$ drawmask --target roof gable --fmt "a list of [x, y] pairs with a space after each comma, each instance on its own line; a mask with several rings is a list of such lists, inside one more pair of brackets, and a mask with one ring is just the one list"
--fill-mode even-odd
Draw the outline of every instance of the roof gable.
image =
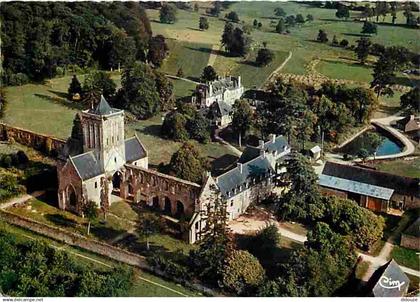
[[129, 162], [137, 160], [143, 158], [147, 156], [147, 153], [145, 149], [142, 145], [140, 141], [136, 136], [133, 137], [125, 140], [125, 158], [127, 162]]
[[96, 158], [93, 152], [91, 151], [73, 157], [69, 157], [74, 167], [82, 180], [86, 180], [102, 174], [104, 173], [103, 167], [102, 167], [100, 162]]

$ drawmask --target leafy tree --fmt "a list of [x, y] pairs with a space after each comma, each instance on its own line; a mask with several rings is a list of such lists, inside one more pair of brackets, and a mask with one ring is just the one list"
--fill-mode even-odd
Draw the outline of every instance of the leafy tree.
[[253, 22], [253, 26], [255, 29], [258, 25], [258, 20], [256, 19], [255, 18]]
[[274, 9], [274, 12], [276, 16], [282, 17], [286, 16], [286, 13], [283, 8], [279, 7], [278, 7]]
[[374, 68], [373, 79], [371, 83], [371, 86], [377, 94], [377, 99], [381, 95], [386, 95], [391, 96], [393, 95], [393, 91], [391, 87], [395, 82], [395, 68], [393, 59], [388, 56], [389, 55], [383, 54], [375, 64]]
[[213, 6], [210, 10], [210, 13], [212, 16], [219, 17], [221, 10], [222, 6], [220, 2], [219, 1], [215, 1], [213, 4]]
[[90, 234], [90, 230], [91, 222], [98, 217], [98, 213], [97, 210], [98, 210], [97, 205], [94, 201], [90, 200], [88, 200], [83, 206], [82, 210], [84, 217], [86, 217], [88, 220], [88, 225], [87, 232], [88, 236]]
[[159, 230], [159, 223], [160, 225], [159, 219], [153, 214], [151, 213], [147, 215], [143, 215], [141, 218], [139, 229], [139, 234], [146, 239], [146, 247], [149, 252], [150, 249], [150, 245], [149, 240], [150, 236], [157, 233]]
[[252, 41], [250, 37], [244, 33], [242, 29], [238, 27], [234, 27], [233, 23], [226, 23], [222, 37], [222, 41], [221, 39], [222, 44], [228, 52], [232, 55], [239, 56], [243, 56], [248, 53], [251, 42]]
[[257, 296], [260, 297], [279, 297], [281, 296], [280, 287], [278, 283], [276, 281], [272, 280], [268, 280], [268, 281], [262, 283], [259, 287], [257, 291]]
[[83, 89], [84, 99], [89, 92], [93, 92], [97, 94], [102, 94], [106, 99], [110, 99], [114, 96], [116, 88], [116, 84], [111, 78], [110, 74], [102, 71], [96, 71], [88, 74], [85, 78], [83, 85]]
[[246, 135], [247, 131], [251, 128], [253, 121], [253, 113], [252, 109], [249, 104], [246, 100], [237, 100], [233, 106], [232, 127], [234, 131], [238, 133], [238, 140], [239, 146], [241, 146], [242, 136]]
[[335, 15], [336, 15], [337, 18], [342, 19], [340, 18], [345, 18], [346, 21], [350, 16], [350, 13], [348, 7], [344, 5], [339, 5]]
[[0, 86], [0, 117], [1, 119], [4, 115], [5, 110], [7, 102], [4, 90]]
[[136, 58], [136, 52], [137, 52], [135, 39], [129, 36], [123, 31], [118, 29], [114, 29], [112, 34], [109, 40], [104, 47], [109, 50], [102, 52], [106, 55], [102, 59], [102, 66], [109, 68], [116, 68], [120, 69], [121, 66], [127, 67], [132, 65]]
[[319, 30], [318, 36], [317, 37], [317, 41], [322, 42], [320, 43], [324, 43], [328, 42], [328, 40], [327, 33], [323, 30]]
[[301, 121], [297, 126], [297, 134], [300, 139], [302, 143], [302, 150], [306, 149], [305, 148], [305, 142], [309, 140], [314, 133], [315, 125], [317, 123], [318, 117], [312, 111], [308, 110], [306, 110], [301, 117]]
[[214, 199], [214, 204], [207, 203], [202, 213], [202, 222], [205, 227], [202, 233], [204, 236], [197, 249], [193, 249], [189, 254], [190, 266], [199, 278], [211, 284], [216, 284], [222, 282], [225, 264], [234, 251], [232, 240], [232, 236], [227, 225], [228, 219], [228, 215], [226, 207], [226, 201], [222, 200], [220, 196]]
[[281, 33], [285, 32], [286, 28], [285, 22], [283, 18], [280, 18], [278, 23], [276, 27], [276, 31], [277, 33]]
[[198, 112], [195, 112], [194, 116], [187, 121], [186, 128], [189, 133], [191, 139], [197, 140], [198, 142], [203, 143], [207, 143], [210, 139], [210, 125], [209, 121]]
[[368, 34], [377, 34], [377, 25], [371, 22], [365, 21], [362, 29], [361, 33]]
[[173, 83], [162, 73], [156, 70], [153, 70], [153, 74], [155, 81], [156, 89], [159, 95], [160, 104], [160, 108], [163, 110], [169, 110], [173, 108], [174, 107], [175, 99], [173, 91]]
[[300, 154], [295, 153], [291, 158], [287, 160], [286, 165], [288, 173], [288, 178], [291, 184], [290, 189], [287, 193], [281, 196], [277, 202], [277, 211], [282, 218], [291, 218], [306, 221], [316, 221], [324, 216], [324, 207], [320, 199], [320, 194], [317, 185], [317, 177], [307, 158]]
[[256, 64], [260, 66], [265, 66], [269, 64], [273, 61], [274, 57], [274, 53], [270, 50], [266, 48], [262, 48], [258, 51], [256, 59]]
[[296, 20], [295, 16], [291, 15], [290, 15], [286, 17], [286, 21], [287, 25], [291, 27], [295, 26], [296, 22]]
[[151, 38], [149, 42], [149, 49], [147, 57], [149, 62], [150, 62], [155, 66], [159, 67], [168, 54], [169, 48], [166, 43], [164, 36], [160, 35]]
[[173, 154], [170, 161], [169, 166], [170, 173], [175, 176], [186, 180], [194, 182], [201, 183], [203, 176], [208, 168], [208, 164], [207, 160], [200, 155], [200, 151], [193, 144], [189, 142], [185, 142], [178, 151]]
[[349, 41], [345, 39], [343, 39], [342, 41], [341, 39], [340, 46], [341, 46], [345, 48], [349, 45]]
[[257, 26], [259, 30], [262, 26], [262, 23], [260, 22], [259, 21]]
[[366, 149], [364, 148], [362, 148], [358, 151], [357, 156], [363, 161], [361, 162], [365, 162], [368, 157], [370, 156], [370, 152]]
[[232, 22], [236, 23], [239, 22], [239, 18], [236, 12], [234, 11], [232, 11], [227, 14], [226, 15], [226, 19], [227, 19]]
[[356, 41], [358, 43], [355, 49], [355, 52], [361, 64], [365, 64], [366, 60], [368, 57], [370, 49], [371, 43], [369, 39], [367, 38], [362, 38]]
[[186, 129], [186, 125], [187, 121], [183, 114], [182, 114], [175, 111], [168, 113], [165, 117], [163, 124], [162, 122], [161, 132], [164, 136], [173, 139], [177, 141], [184, 141], [188, 139], [189, 135]]
[[216, 80], [218, 76], [215, 70], [212, 66], [208, 65], [203, 70], [201, 77], [201, 81], [204, 82], [208, 82]]
[[159, 94], [157, 90], [153, 72], [150, 67], [142, 63], [136, 63], [132, 68], [128, 68], [124, 70], [121, 81], [122, 87], [118, 92], [116, 99], [116, 101], [120, 102], [117, 107], [125, 108], [137, 117], [143, 119], [150, 118], [159, 112], [161, 108]]
[[76, 94], [77, 94], [81, 95], [82, 91], [81, 83], [79, 81], [76, 75], [73, 75], [72, 80], [68, 89], [68, 92], [69, 96], [73, 96]]
[[194, 11], [197, 12], [199, 11], [199, 7], [198, 3], [195, 3], [194, 6]]
[[206, 17], [202, 17], [202, 15], [199, 19], [199, 29], [201, 30], [205, 30], [209, 29], [209, 25], [208, 21]]
[[177, 72], [177, 76], [180, 77], [184, 77], [184, 73], [182, 67], [180, 67]]
[[247, 251], [239, 250], [234, 250], [231, 255], [227, 259], [227, 261], [223, 269], [223, 277], [222, 281], [224, 286], [229, 290], [234, 292], [239, 295], [243, 295], [250, 292], [258, 287], [263, 282], [265, 275], [264, 269], [255, 257]]
[[313, 15], [309, 14], [306, 16], [306, 20], [309, 22], [315, 21], [314, 20], [314, 19]]
[[336, 35], [334, 35], [332, 41], [332, 45], [334, 46], [338, 46], [338, 41], [336, 37]]
[[271, 223], [261, 230], [257, 232], [256, 236], [252, 240], [252, 245], [249, 250], [254, 255], [259, 259], [267, 258], [270, 259], [273, 257], [276, 250], [280, 241], [280, 235], [277, 226]]
[[301, 23], [301, 24], [305, 23], [305, 20], [302, 14], [297, 14], [296, 17], [296, 21], [297, 23]]
[[373, 10], [369, 5], [370, 4], [366, 4], [366, 6], [365, 6], [362, 14], [366, 19], [370, 20], [370, 18], [374, 15], [374, 11]]
[[171, 4], [163, 4], [160, 10], [160, 22], [163, 23], [170, 24], [175, 23], [176, 19], [176, 15], [177, 11], [176, 7]]
[[404, 94], [400, 97], [401, 107], [407, 109], [411, 112], [415, 113], [420, 112], [420, 98], [419, 87], [417, 86], [413, 88], [408, 92]]

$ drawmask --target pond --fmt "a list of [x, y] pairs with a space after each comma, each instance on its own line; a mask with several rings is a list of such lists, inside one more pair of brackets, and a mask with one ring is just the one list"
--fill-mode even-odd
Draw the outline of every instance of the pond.
[[[381, 156], [395, 154], [402, 152], [403, 148], [398, 141], [393, 138], [382, 133], [376, 130], [368, 130], [360, 135], [344, 146], [338, 151], [341, 153], [356, 156], [361, 149], [365, 149], [369, 151], [370, 154], [373, 154], [376, 150], [376, 156]], [[375, 139], [380, 139], [375, 143]]]

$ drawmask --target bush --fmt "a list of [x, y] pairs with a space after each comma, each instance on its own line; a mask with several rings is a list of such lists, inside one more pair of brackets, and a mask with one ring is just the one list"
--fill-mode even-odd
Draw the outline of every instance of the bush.
[[8, 80], [8, 84], [12, 86], [20, 86], [28, 83], [29, 81], [29, 79], [27, 75], [23, 73], [17, 73], [15, 74], [10, 74]]
[[270, 50], [266, 48], [263, 48], [259, 50], [256, 58], [256, 64], [260, 66], [265, 66], [272, 62], [274, 58], [274, 53]]
[[349, 43], [348, 40], [344, 39], [340, 42], [340, 46], [343, 47], [347, 47]]
[[175, 262], [160, 255], [154, 255], [147, 258], [147, 261], [150, 266], [163, 272], [167, 276], [184, 282], [192, 279], [192, 274], [187, 267]]
[[242, 295], [249, 293], [256, 289], [263, 281], [265, 277], [265, 272], [258, 259], [248, 252], [241, 250], [235, 250], [228, 259], [223, 271], [222, 283], [225, 288], [237, 294]]

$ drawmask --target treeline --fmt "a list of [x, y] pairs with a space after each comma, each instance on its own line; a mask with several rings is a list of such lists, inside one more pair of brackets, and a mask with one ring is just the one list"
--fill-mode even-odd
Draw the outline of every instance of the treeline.
[[121, 266], [111, 271], [98, 270], [74, 260], [68, 253], [55, 249], [40, 241], [30, 241], [20, 242], [15, 236], [0, 229], [0, 248], [2, 252], [0, 259], [0, 288], [3, 294], [20, 297], [64, 297], [85, 296], [83, 297], [104, 296], [112, 297], [125, 295], [132, 285], [133, 275], [132, 269]]
[[96, 67], [107, 69], [129, 65], [137, 59], [145, 61], [152, 33], [149, 20], [141, 4], [134, 2], [112, 2], [108, 3], [90, 2], [10, 2], [3, 3], [0, 13], [1, 20], [2, 60], [2, 82], [7, 85], [16, 85], [23, 84], [29, 80], [40, 80], [62, 74], [67, 69], [75, 69], [89, 67]]

